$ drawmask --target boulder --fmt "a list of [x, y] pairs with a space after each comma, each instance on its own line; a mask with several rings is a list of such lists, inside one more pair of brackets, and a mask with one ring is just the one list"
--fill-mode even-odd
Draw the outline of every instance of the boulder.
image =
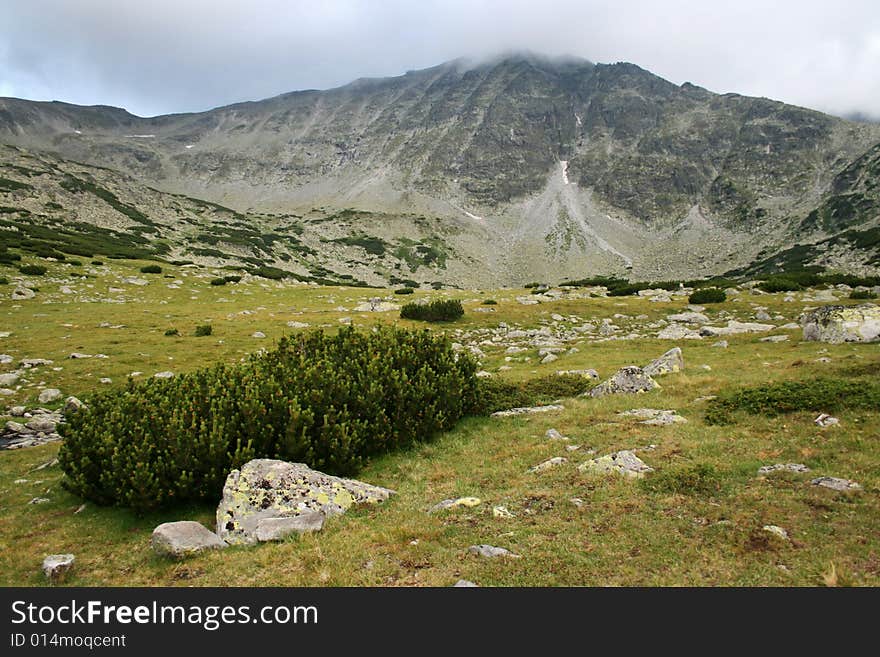
[[634, 478], [642, 478], [646, 473], [653, 472], [653, 468], [647, 465], [630, 450], [623, 450], [585, 462], [578, 467], [579, 471], [585, 473], [607, 474], [614, 473]]
[[669, 373], [675, 373], [684, 369], [684, 364], [682, 350], [678, 347], [674, 347], [644, 367], [643, 371], [647, 376], [652, 377]]
[[873, 304], [863, 304], [856, 306], [845, 306], [833, 305], [821, 307], [806, 313], [801, 318], [801, 325], [803, 329], [803, 339], [807, 341], [818, 341], [836, 344], [847, 342], [871, 342], [880, 341], [880, 306]]
[[667, 319], [671, 322], [680, 322], [689, 323], [704, 324], [709, 322], [709, 318], [705, 315], [699, 312], [683, 312], [667, 316]]
[[256, 533], [261, 522], [270, 518], [290, 518], [318, 512], [326, 516], [344, 513], [355, 504], [383, 502], [395, 492], [355, 480], [331, 476], [312, 469], [304, 464], [268, 459], [256, 459], [248, 462], [239, 470], [233, 470], [228, 476], [223, 489], [223, 496], [216, 513], [217, 535], [230, 544], [253, 544], [258, 540]]
[[33, 298], [37, 295], [33, 290], [23, 287], [18, 287], [13, 290], [11, 296], [12, 300], [25, 300]]
[[817, 486], [826, 487], [838, 491], [848, 491], [861, 489], [861, 485], [853, 481], [841, 478], [827, 476], [823, 476], [812, 480], [810, 484]]
[[194, 521], [165, 522], [154, 529], [151, 538], [151, 547], [158, 555], [179, 558], [196, 554], [207, 550], [225, 548], [226, 544], [216, 535], [199, 523]]
[[729, 320], [726, 327], [721, 327], [703, 326], [700, 330], [700, 334], [704, 336], [725, 336], [746, 333], [754, 333], [770, 331], [776, 328], [774, 325], [768, 324], [744, 322], [739, 322], [735, 320]]
[[85, 407], [85, 404], [80, 400], [74, 396], [70, 396], [66, 398], [65, 403], [63, 409], [63, 413], [70, 414], [75, 412]]
[[51, 388], [49, 388], [42, 391], [39, 395], [38, 400], [42, 404], [50, 403], [56, 401], [62, 397], [62, 394], [60, 390]]
[[610, 394], [631, 394], [647, 392], [660, 386], [638, 366], [627, 366], [619, 370], [614, 375], [585, 394], [595, 398]]
[[19, 379], [19, 375], [14, 372], [0, 374], [0, 387], [7, 388], [13, 386], [17, 383]]
[[258, 542], [279, 541], [284, 539], [291, 535], [320, 531], [323, 526], [326, 516], [318, 511], [291, 517], [265, 518], [259, 521], [254, 534]]
[[73, 554], [57, 554], [55, 555], [49, 555], [45, 557], [42, 563], [42, 571], [51, 583], [58, 583], [64, 579], [69, 571], [73, 568], [75, 557]]
[[703, 339], [701, 333], [682, 324], [677, 323], [673, 323], [660, 330], [657, 336], [660, 339], [676, 340], [687, 339]]

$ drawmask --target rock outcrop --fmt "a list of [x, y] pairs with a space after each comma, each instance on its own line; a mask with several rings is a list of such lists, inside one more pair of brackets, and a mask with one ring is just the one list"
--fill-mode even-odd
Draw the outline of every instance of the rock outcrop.
[[835, 305], [825, 306], [806, 313], [801, 317], [801, 324], [803, 328], [803, 340], [808, 341], [817, 341], [837, 344], [847, 342], [873, 342], [880, 341], [880, 306], [873, 304], [863, 304], [858, 306], [843, 306]]

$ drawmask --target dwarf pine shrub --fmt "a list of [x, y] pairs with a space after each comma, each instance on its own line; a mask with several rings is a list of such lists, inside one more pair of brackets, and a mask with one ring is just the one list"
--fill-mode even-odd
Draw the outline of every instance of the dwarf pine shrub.
[[65, 438], [59, 457], [67, 489], [99, 504], [126, 506], [141, 511], [194, 501], [216, 502], [229, 471], [254, 458], [276, 458], [296, 462], [336, 475], [352, 475], [371, 457], [427, 439], [450, 427], [474, 406], [477, 392], [476, 365], [468, 356], [454, 353], [448, 340], [427, 332], [384, 327], [367, 333], [346, 327], [334, 336], [316, 330], [281, 339], [276, 348], [235, 365], [219, 364], [169, 379], [130, 380], [124, 390], [99, 391], [60, 428]]
[[142, 273], [158, 274], [162, 273], [162, 268], [158, 265], [153, 264], [149, 265], [141, 266], [140, 271]]
[[406, 304], [401, 308], [400, 317], [403, 319], [409, 319], [433, 322], [449, 321], [453, 321], [460, 318], [464, 314], [464, 310], [459, 300], [437, 300], [432, 302], [424, 304], [412, 303]]
[[726, 293], [721, 289], [713, 287], [705, 288], [694, 291], [689, 297], [689, 303], [693, 304], [722, 303], [726, 301]]

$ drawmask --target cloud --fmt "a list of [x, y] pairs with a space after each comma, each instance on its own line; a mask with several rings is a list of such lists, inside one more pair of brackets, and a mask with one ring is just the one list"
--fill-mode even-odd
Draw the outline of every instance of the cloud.
[[150, 3], [103, 0], [31, 0], [7, 5], [0, 31], [0, 92], [20, 97], [123, 106], [140, 115], [199, 110], [239, 101], [258, 99], [298, 89], [335, 87], [359, 77], [397, 75], [460, 57], [483, 57], [511, 49], [580, 56], [598, 62], [631, 61], [677, 83], [689, 81], [716, 91], [765, 96], [840, 114], [859, 112], [880, 118], [880, 5], [874, 0], [844, 0], [837, 2], [740, 0], [736, 3], [676, 0], [504, 0], [329, 0], [322, 2], [295, 0], [154, 0]]

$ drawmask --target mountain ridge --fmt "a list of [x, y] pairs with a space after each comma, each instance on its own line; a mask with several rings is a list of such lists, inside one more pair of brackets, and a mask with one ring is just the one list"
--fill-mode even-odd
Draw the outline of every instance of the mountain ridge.
[[[430, 216], [459, 225], [482, 241], [487, 233], [505, 253], [493, 254], [491, 280], [514, 283], [535, 277], [627, 272], [647, 278], [686, 274], [709, 275], [747, 265], [763, 251], [781, 251], [797, 242], [818, 242], [844, 230], [871, 229], [880, 219], [880, 192], [862, 177], [840, 178], [880, 143], [880, 126], [853, 122], [768, 99], [710, 92], [689, 82], [677, 86], [631, 63], [595, 64], [585, 60], [518, 55], [473, 63], [457, 60], [390, 78], [366, 78], [329, 90], [302, 90], [199, 112], [140, 118], [118, 108], [0, 99], [0, 142], [120, 171], [163, 191], [202, 198], [242, 211], [303, 214], [317, 207]], [[465, 247], [479, 261], [480, 244]]]

